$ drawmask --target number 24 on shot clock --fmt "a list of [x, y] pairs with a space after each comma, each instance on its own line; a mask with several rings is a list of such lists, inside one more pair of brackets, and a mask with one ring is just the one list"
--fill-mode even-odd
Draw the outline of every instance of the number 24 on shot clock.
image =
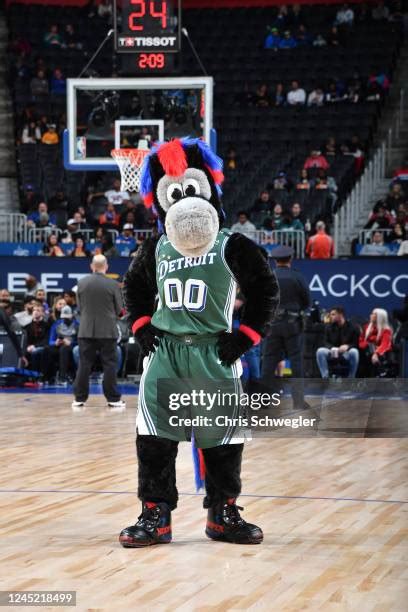
[[121, 53], [167, 53], [180, 51], [180, 32], [181, 0], [114, 0], [115, 51]]

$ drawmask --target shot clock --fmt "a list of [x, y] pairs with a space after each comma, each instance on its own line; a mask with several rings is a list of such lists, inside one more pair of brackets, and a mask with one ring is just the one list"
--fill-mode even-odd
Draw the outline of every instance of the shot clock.
[[180, 51], [180, 32], [181, 0], [114, 0], [115, 51], [119, 53], [138, 53], [144, 55], [141, 59], [141, 70], [145, 66], [149, 69], [165, 69], [165, 59], [162, 54], [173, 53]]

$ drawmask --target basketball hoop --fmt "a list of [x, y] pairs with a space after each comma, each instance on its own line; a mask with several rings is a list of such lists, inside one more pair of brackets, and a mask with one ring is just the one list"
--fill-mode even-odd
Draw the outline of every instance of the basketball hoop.
[[149, 153], [149, 149], [111, 149], [111, 155], [118, 165], [121, 175], [121, 191], [139, 192], [141, 174], [141, 170], [145, 156]]

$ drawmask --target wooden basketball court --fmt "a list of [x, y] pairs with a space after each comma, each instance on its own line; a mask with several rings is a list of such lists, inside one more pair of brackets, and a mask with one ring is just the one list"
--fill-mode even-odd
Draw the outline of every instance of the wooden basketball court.
[[122, 549], [117, 538], [121, 528], [134, 522], [141, 508], [136, 497], [136, 471], [134, 447], [136, 396], [129, 397], [126, 413], [109, 413], [101, 396], [93, 396], [85, 413], [72, 413], [70, 395], [22, 394], [0, 394], [0, 542], [0, 590], [77, 590], [77, 610], [229, 611], [234, 610], [354, 610], [382, 612], [407, 610], [407, 520], [408, 500], [407, 483], [408, 443], [401, 439], [257, 439], [247, 445], [243, 469], [244, 495], [240, 499], [245, 518], [261, 525], [266, 536], [262, 546], [241, 546], [212, 542], [204, 536], [205, 513], [200, 495], [194, 493], [190, 445], [181, 445], [178, 462], [179, 507], [173, 514], [174, 543], [140, 550]]

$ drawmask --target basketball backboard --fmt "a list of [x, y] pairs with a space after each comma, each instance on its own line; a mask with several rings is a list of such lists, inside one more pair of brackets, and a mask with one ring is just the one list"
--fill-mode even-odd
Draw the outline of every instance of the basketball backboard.
[[140, 140], [145, 140], [149, 147], [157, 140], [188, 136], [201, 137], [215, 148], [215, 134], [212, 128], [213, 116], [213, 79], [209, 77], [164, 77], [156, 78], [67, 79], [67, 129], [64, 135], [64, 166], [70, 170], [99, 170], [116, 171], [117, 167], [110, 154], [113, 148], [137, 148]]

